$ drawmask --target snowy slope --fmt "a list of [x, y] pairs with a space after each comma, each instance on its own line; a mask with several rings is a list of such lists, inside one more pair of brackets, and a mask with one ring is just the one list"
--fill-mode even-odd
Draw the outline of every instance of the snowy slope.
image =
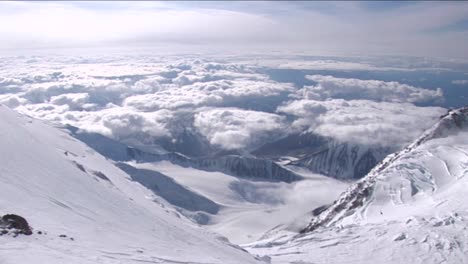
[[330, 207], [314, 218], [301, 235], [285, 231], [273, 233], [266, 239], [246, 246], [251, 252], [261, 255], [268, 255], [273, 258], [273, 263], [329, 263], [331, 255], [335, 263], [468, 263], [468, 229], [468, 205], [467, 201], [468, 183], [468, 107], [451, 111], [413, 143], [398, 153], [390, 155], [370, 172], [365, 178], [353, 185], [336, 200]]
[[238, 243], [252, 242], [258, 239], [271, 229], [280, 226], [288, 226], [296, 230], [302, 229], [310, 215], [310, 208], [330, 203], [349, 185], [321, 175], [285, 167], [269, 160], [224, 153], [221, 157], [191, 158], [178, 153], [152, 153], [131, 147], [98, 134], [82, 132], [72, 127], [65, 127], [76, 138], [86, 143], [95, 150], [114, 162], [131, 176], [133, 180], [139, 182], [172, 205], [180, 212], [195, 222], [227, 237], [231, 242]]
[[[243, 243], [255, 241], [261, 237], [268, 231], [278, 226], [291, 226], [296, 232], [306, 224], [304, 220], [309, 218], [310, 207], [319, 206], [330, 203], [349, 185], [321, 175], [309, 174], [300, 171], [296, 173], [302, 174], [305, 180], [290, 183], [273, 181], [252, 181], [217, 172], [206, 171], [178, 165], [168, 161], [150, 162], [132, 162], [118, 164], [132, 175], [139, 176], [138, 180], [144, 184], [158, 179], [157, 188], [153, 188], [156, 194], [164, 192], [161, 177], [167, 177], [180, 187], [178, 194], [166, 195], [162, 194], [170, 203], [177, 207], [182, 213], [209, 229], [225, 236], [235, 243]], [[188, 193], [196, 194], [197, 198], [187, 195]], [[178, 200], [174, 200], [174, 196], [178, 197]]]
[[59, 130], [32, 119], [19, 115], [0, 105], [0, 198], [0, 215], [12, 213], [25, 217], [34, 230], [34, 235], [13, 237], [8, 235], [0, 236], [0, 263], [140, 263], [144, 262], [159, 263], [254, 263], [258, 262], [250, 255], [222, 239], [196, 226], [168, 206], [167, 202], [137, 182], [132, 181], [131, 177], [82, 143]]
[[[468, 122], [468, 107], [451, 111], [413, 143], [402, 150], [387, 157], [378, 165], [363, 179], [352, 186], [328, 209], [312, 221], [307, 229], [312, 230], [316, 227], [325, 225], [353, 217], [352, 222], [363, 221], [384, 215], [382, 206], [390, 206], [389, 210], [397, 210], [393, 207], [398, 207], [399, 214], [389, 214], [398, 216], [411, 204], [429, 200], [439, 196], [447, 189], [454, 188], [464, 184], [466, 180], [464, 177], [468, 170], [467, 162], [468, 158], [467, 144]], [[464, 196], [462, 194], [452, 193], [453, 197]], [[449, 206], [444, 204], [443, 208]], [[418, 208], [422, 207], [418, 204]]]

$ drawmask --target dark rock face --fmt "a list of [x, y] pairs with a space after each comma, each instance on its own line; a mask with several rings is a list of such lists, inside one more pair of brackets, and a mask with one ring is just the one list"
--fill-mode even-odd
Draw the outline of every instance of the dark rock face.
[[372, 152], [373, 151], [368, 150], [368, 151], [364, 153], [356, 164], [355, 163], [354, 170], [354, 178], [360, 178], [366, 175], [379, 161]]
[[315, 172], [340, 179], [358, 179], [364, 176], [381, 160], [391, 151], [389, 149], [380, 147], [373, 147], [354, 145], [347, 143], [341, 143], [331, 142], [321, 150], [308, 154], [301, 159], [297, 161], [292, 162], [293, 165], [303, 166]]
[[158, 139], [156, 143], [157, 143], [166, 150], [170, 152], [177, 152], [190, 157], [196, 157], [203, 156], [207, 155], [211, 153], [215, 150], [205, 138], [192, 129], [186, 128], [181, 128], [177, 132], [172, 134], [173, 138], [164, 138]]
[[311, 153], [316, 152], [329, 142], [329, 139], [312, 133], [304, 133], [300, 134], [293, 134], [277, 140], [266, 144], [251, 152], [253, 155], [266, 158], [273, 159], [283, 156], [297, 156], [299, 157]]
[[272, 161], [253, 157], [249, 157], [233, 155], [229, 155], [217, 158], [193, 160], [194, 167], [204, 170], [213, 171], [221, 171], [234, 176], [258, 180], [277, 181], [281, 181], [289, 183], [300, 180], [303, 178], [295, 173], [283, 167]]
[[312, 133], [304, 133], [302, 134], [294, 134], [267, 144], [252, 152], [256, 156], [274, 160], [286, 156], [296, 157], [298, 159], [288, 164], [307, 168], [314, 172], [339, 179], [358, 179], [364, 176], [380, 161], [388, 154], [397, 150], [384, 147], [343, 142], [339, 142], [333, 139]]
[[323, 205], [321, 206], [320, 206], [316, 208], [312, 211], [312, 215], [315, 216], [317, 216], [330, 207], [330, 205]]
[[[1, 229], [3, 225], [4, 230], [12, 230], [13, 228], [13, 233], [18, 234], [31, 235], [32, 233], [32, 229], [29, 225], [25, 218], [22, 217], [18, 215], [12, 214], [7, 214], [2, 217], [0, 223], [0, 227]], [[8, 233], [3, 231], [2, 231], [2, 233]]]
[[[259, 180], [293, 182], [302, 179], [301, 176], [266, 158], [259, 158], [252, 156], [248, 157], [229, 152], [217, 153], [215, 155], [200, 157], [201, 153], [195, 159], [176, 152], [158, 153], [160, 154], [146, 152], [136, 148], [128, 146], [117, 141], [94, 133], [76, 133], [72, 136], [82, 141], [99, 153], [107, 158], [117, 162], [133, 161], [142, 162], [155, 162], [165, 160], [184, 167], [191, 167], [207, 171], [221, 171], [230, 175], [245, 178], [249, 178]], [[73, 127], [68, 127], [73, 134]]]

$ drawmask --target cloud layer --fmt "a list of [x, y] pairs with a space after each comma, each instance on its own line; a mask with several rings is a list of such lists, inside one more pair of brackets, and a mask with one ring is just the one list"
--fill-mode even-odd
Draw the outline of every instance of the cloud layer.
[[73, 125], [85, 130], [100, 133], [134, 145], [157, 144], [161, 140], [168, 142], [179, 142], [187, 139], [187, 133], [206, 141], [214, 148], [230, 150], [252, 149], [266, 142], [291, 133], [312, 132], [344, 141], [362, 144], [402, 145], [414, 138], [434, 121], [445, 110], [437, 107], [421, 107], [416, 105], [435, 105], [444, 99], [440, 89], [430, 90], [395, 82], [338, 78], [331, 76], [313, 75], [307, 76], [315, 85], [302, 87], [272, 80], [255, 61], [239, 62], [239, 58], [220, 58], [194, 55], [148, 56], [133, 56], [79, 57], [15, 57], [3, 58], [0, 70], [0, 103], [32, 116], [54, 122]]
[[451, 82], [454, 84], [459, 85], [466, 85], [468, 84], [468, 80], [455, 80]]
[[409, 142], [421, 134], [428, 125], [434, 123], [440, 115], [444, 114], [446, 110], [439, 107], [418, 107], [408, 103], [377, 102], [366, 100], [352, 100], [348, 101], [341, 99], [334, 99], [323, 101], [319, 101], [305, 99], [301, 100], [296, 100], [279, 107], [278, 112], [292, 115], [298, 118], [292, 124], [293, 129], [297, 131], [308, 131], [316, 133], [326, 137], [331, 137], [343, 142], [352, 142], [367, 145], [377, 145], [395, 147]]
[[255, 145], [266, 140], [277, 137], [283, 134], [286, 127], [285, 118], [281, 116], [274, 114], [262, 112], [237, 109], [227, 109], [213, 109], [200, 112], [195, 115], [194, 126], [199, 129], [202, 134], [208, 138], [211, 144], [218, 145], [225, 149], [240, 149]]
[[461, 1], [444, 1], [435, 3], [417, 2], [409, 4], [394, 3], [395, 8], [369, 8], [368, 2], [324, 3], [286, 1], [249, 3], [208, 1], [203, 3], [177, 2], [99, 2], [90, 3], [78, 2], [0, 2], [0, 48], [21, 54], [32, 49], [45, 48], [56, 50], [57, 48], [102, 47], [106, 53], [109, 47], [154, 47], [153, 52], [163, 49], [199, 51], [228, 50], [229, 52], [242, 50], [257, 51], [275, 51], [280, 50], [284, 53], [300, 53], [304, 52], [323, 55], [392, 55], [429, 56], [459, 58], [468, 58], [467, 41], [466, 14], [468, 10], [468, 4]]
[[323, 100], [329, 98], [340, 98], [348, 100], [366, 99], [374, 101], [380, 101], [402, 103], [406, 102], [410, 103], [431, 104], [440, 102], [443, 98], [442, 90], [439, 88], [435, 90], [427, 90], [396, 82], [387, 82], [375, 80], [363, 80], [348, 78], [336, 78], [332, 76], [312, 75], [307, 75], [307, 79], [317, 82], [316, 86], [305, 87], [303, 91], [303, 96], [309, 99], [316, 99]]

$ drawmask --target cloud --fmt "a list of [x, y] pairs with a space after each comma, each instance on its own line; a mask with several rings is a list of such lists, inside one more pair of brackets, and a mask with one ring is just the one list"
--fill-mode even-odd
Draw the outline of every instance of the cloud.
[[302, 61], [279, 61], [277, 67], [283, 69], [292, 69], [315, 70], [388, 70], [380, 68], [367, 64], [362, 63], [341, 61], [331, 60], [312, 60], [314, 61], [307, 60]]
[[468, 80], [454, 80], [453, 79], [452, 84], [459, 85], [464, 85], [468, 84]]
[[81, 110], [89, 101], [89, 94], [87, 93], [74, 93], [70, 94], [63, 94], [56, 96], [52, 96], [50, 100], [50, 103], [56, 105], [66, 105], [68, 106], [70, 110]]
[[294, 90], [294, 86], [291, 84], [274, 82], [268, 79], [266, 75], [259, 74], [243, 68], [230, 65], [226, 66], [224, 65], [208, 63], [208, 64], [195, 67], [179, 72], [170, 84], [162, 84], [158, 90], [151, 94], [146, 94], [131, 96], [126, 98], [123, 103], [124, 106], [131, 107], [143, 111], [149, 111], [161, 109], [195, 108], [205, 106], [237, 106], [240, 104], [247, 104], [256, 100], [262, 101], [269, 97], [279, 97]]
[[80, 111], [67, 111], [62, 113], [56, 112], [61, 123], [70, 124], [78, 127], [85, 131], [99, 133], [132, 145], [153, 144], [155, 138], [166, 137], [170, 137], [171, 133], [166, 127], [168, 123], [173, 116], [173, 113], [167, 110], [162, 110], [148, 113], [138, 112], [116, 106], [104, 110], [88, 113]]
[[[205, 107], [218, 106], [222, 107], [242, 105], [250, 102], [256, 106], [269, 105], [264, 98], [285, 97], [294, 89], [293, 85], [273, 82], [266, 75], [261, 74], [246, 66], [227, 63], [206, 62], [202, 60], [182, 59], [178, 57], [169, 62], [165, 59], [145, 58], [143, 62], [136, 57], [124, 63], [114, 58], [92, 58], [86, 59], [37, 57], [33, 60], [20, 58], [16, 61], [6, 62], [15, 65], [3, 73], [8, 76], [2, 79], [4, 85], [18, 85], [16, 92], [0, 95], [0, 102], [32, 116], [54, 122], [70, 124], [85, 130], [99, 133], [128, 142], [132, 139], [135, 146], [158, 138], [171, 137], [174, 130], [192, 126], [190, 117]], [[248, 140], [244, 139], [238, 146], [245, 146]], [[246, 135], [255, 134], [250, 127]], [[225, 144], [218, 144], [219, 140], [214, 140], [218, 146], [229, 146]], [[275, 103], [269, 107], [276, 109]], [[187, 81], [181, 82], [183, 76]], [[180, 121], [185, 124], [174, 124]]]
[[166, 50], [179, 51], [184, 48], [192, 52], [221, 50], [228, 51], [256, 51], [267, 52], [280, 50], [284, 53], [299, 53], [337, 55], [403, 55], [466, 58], [467, 48], [465, 44], [468, 40], [466, 29], [463, 25], [468, 7], [465, 2], [445, 2], [429, 3], [421, 2], [392, 9], [371, 10], [362, 3], [290, 3], [286, 2], [264, 3], [219, 3], [213, 2], [194, 5], [188, 2], [169, 2], [160, 4], [132, 2], [122, 3], [111, 2], [95, 4], [76, 2], [46, 2], [42, 3], [4, 2], [0, 4], [0, 47], [23, 54], [26, 49], [43, 48], [55, 49], [59, 47], [101, 47], [108, 53], [110, 47], [131, 47], [135, 50], [143, 46], [154, 47], [155, 51]]
[[195, 114], [194, 125], [210, 142], [211, 144], [220, 146], [225, 149], [250, 149], [260, 142], [266, 139], [281, 135], [284, 131], [286, 126], [284, 117], [277, 115], [263, 112], [244, 110], [233, 108], [217, 108], [199, 112]]
[[332, 76], [314, 75], [307, 75], [307, 79], [317, 82], [317, 86], [308, 86], [299, 92], [305, 98], [323, 100], [329, 98], [340, 98], [349, 100], [358, 99], [366, 99], [375, 101], [396, 102], [404, 102], [424, 104], [441, 102], [443, 99], [443, 94], [441, 89], [431, 90], [419, 88], [409, 85], [396, 82], [388, 82], [376, 80], [364, 80], [349, 78], [337, 78]]
[[[125, 8], [114, 8], [113, 4], [107, 5], [103, 4], [103, 8], [95, 9], [80, 5], [64, 3], [44, 3], [40, 4], [14, 3], [1, 3], [0, 29], [2, 43], [0, 47], [42, 48], [47, 47], [77, 47], [103, 45], [113, 45], [151, 43], [155, 44], [175, 43], [183, 43], [196, 44], [200, 42], [223, 42], [227, 40], [234, 42], [247, 37], [260, 41], [269, 37], [263, 29], [272, 27], [273, 22], [264, 16], [235, 11], [193, 8], [189, 9], [183, 9], [167, 7], [157, 8], [143, 8], [139, 5], [127, 4]], [[7, 22], [16, 26], [14, 30], [6, 26]]]
[[26, 100], [14, 94], [0, 94], [0, 104], [3, 104], [9, 107], [10, 108], [15, 108], [21, 105], [26, 103]]
[[112, 109], [112, 110], [95, 119], [97, 124], [101, 125], [103, 129], [108, 130], [112, 137], [119, 139], [126, 139], [130, 137], [138, 136], [139, 133], [143, 133], [153, 137], [170, 136], [169, 132], [165, 128], [165, 124], [172, 114], [166, 110], [149, 113], [142, 113], [134, 112], [122, 109]]
[[418, 107], [408, 103], [377, 102], [366, 100], [355, 100], [333, 99], [322, 101], [305, 99], [292, 101], [278, 108], [278, 112], [292, 115], [298, 117], [291, 126], [297, 131], [307, 131], [316, 133], [326, 137], [334, 138], [342, 142], [350, 142], [367, 145], [378, 145], [391, 147], [400, 146], [406, 144], [418, 136], [426, 129], [432, 125], [440, 116], [446, 112], [445, 108], [435, 107]]
[[[0, 103], [37, 118], [63, 124], [71, 124], [84, 130], [101, 133], [133, 145], [155, 144], [183, 140], [177, 137], [188, 133], [202, 144], [211, 143], [207, 148], [234, 149], [249, 149], [289, 133], [310, 131], [345, 141], [386, 145], [408, 143], [443, 111], [439, 108], [417, 107], [413, 104], [437, 105], [444, 96], [437, 90], [428, 90], [395, 82], [338, 78], [330, 76], [312, 75], [307, 77], [318, 84], [301, 88], [292, 84], [274, 81], [265, 74], [263, 66], [256, 66], [252, 58], [190, 55], [175, 55], [167, 56], [151, 55], [107, 56], [59, 56], [9, 57], [2, 60], [0, 87]], [[291, 58], [291, 63], [304, 60]]]

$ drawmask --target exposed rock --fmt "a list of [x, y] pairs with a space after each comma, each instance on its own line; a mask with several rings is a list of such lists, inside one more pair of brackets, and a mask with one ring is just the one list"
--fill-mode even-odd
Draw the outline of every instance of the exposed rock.
[[396, 150], [391, 148], [369, 145], [355, 144], [344, 142], [339, 142], [334, 139], [322, 136], [312, 133], [303, 133], [299, 134], [293, 134], [273, 142], [268, 143], [251, 153], [257, 156], [276, 160], [286, 156], [294, 157], [298, 160], [290, 161], [290, 165], [305, 167], [314, 172], [340, 179], [358, 179], [364, 176], [380, 161], [388, 154]]
[[[3, 225], [5, 231], [6, 229], [14, 231], [13, 232], [13, 233], [18, 234], [31, 235], [32, 233], [32, 229], [29, 225], [25, 218], [22, 217], [18, 215], [12, 214], [7, 214], [2, 217], [1, 220], [0, 229]], [[7, 232], [2, 231], [2, 233], [6, 234]]]

